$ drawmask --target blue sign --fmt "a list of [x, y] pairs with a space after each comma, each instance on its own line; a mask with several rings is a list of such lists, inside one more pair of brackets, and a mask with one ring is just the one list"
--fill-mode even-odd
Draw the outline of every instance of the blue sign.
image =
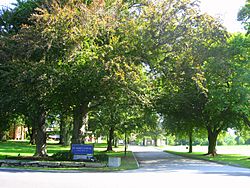
[[93, 145], [79, 144], [72, 144], [72, 146], [71, 151], [73, 155], [93, 155], [94, 151]]

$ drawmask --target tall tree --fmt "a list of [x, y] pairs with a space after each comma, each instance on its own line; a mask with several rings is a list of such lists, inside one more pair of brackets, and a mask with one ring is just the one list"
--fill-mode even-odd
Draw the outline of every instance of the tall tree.
[[135, 22], [134, 17], [129, 16], [128, 5], [117, 2], [106, 5], [101, 3], [95, 2], [86, 5], [78, 1], [70, 1], [63, 6], [56, 4], [53, 5], [52, 11], [41, 10], [42, 14], [37, 16], [38, 22], [40, 22], [39, 26], [43, 31], [44, 35], [49, 43], [53, 53], [57, 55], [60, 60], [58, 63], [58, 69], [60, 73], [60, 77], [55, 94], [63, 98], [58, 98], [58, 103], [66, 103], [66, 106], [73, 108], [74, 126], [73, 130], [72, 143], [80, 143], [81, 129], [84, 122], [87, 123], [87, 115], [92, 102], [98, 104], [104, 100], [108, 95], [112, 95], [114, 87], [120, 87], [125, 89], [129, 92], [133, 92], [133, 88], [128, 87], [128, 82], [136, 81], [141, 73], [139, 62], [140, 57], [136, 47], [137, 43], [135, 43], [138, 30], [138, 21]]
[[[8, 31], [7, 26], [0, 27], [8, 34], [1, 33], [2, 41], [1, 40], [0, 50], [2, 63], [0, 69], [3, 74], [1, 74], [1, 97], [5, 106], [5, 110], [10, 113], [18, 113], [26, 115], [30, 120], [27, 122], [32, 122], [32, 130], [36, 130], [36, 137], [35, 141], [37, 146], [35, 155], [40, 156], [47, 156], [46, 147], [46, 135], [45, 118], [46, 112], [49, 108], [49, 100], [52, 89], [52, 76], [55, 70], [48, 61], [49, 53], [46, 53], [46, 42], [42, 40], [42, 34], [36, 27], [33, 21], [28, 25], [31, 20], [29, 17], [34, 8], [29, 9], [30, 7], [29, 1], [26, 2], [19, 2], [20, 5], [11, 11], [10, 15], [13, 19], [9, 24], [11, 29], [14, 25], [16, 29]], [[21, 18], [14, 19], [16, 13], [22, 15], [26, 15]]]
[[[210, 56], [210, 48], [218, 43], [226, 43], [227, 33], [224, 27], [216, 20], [210, 16], [199, 12], [196, 4], [189, 1], [170, 1], [172, 2], [167, 2], [169, 5], [174, 4], [174, 6], [163, 6], [160, 13], [165, 14], [158, 18], [162, 24], [160, 26], [152, 23], [148, 35], [152, 37], [152, 45], [155, 45], [156, 53], [152, 53], [149, 57], [152, 72], [155, 83], [155, 103], [157, 111], [165, 116], [166, 122], [168, 117], [171, 121], [178, 122], [179, 128], [173, 130], [183, 130], [189, 132], [190, 138], [194, 127], [203, 123], [202, 117], [205, 106], [208, 100], [207, 95], [206, 81], [204, 77], [204, 71], [202, 68]], [[171, 18], [167, 23], [165, 17]]]
[[[216, 155], [216, 148], [215, 150], [217, 135], [223, 130], [227, 130], [228, 127], [233, 128], [245, 124], [249, 124], [249, 100], [249, 54], [248, 50], [249, 42], [249, 36], [237, 35], [230, 38], [226, 46], [218, 46], [213, 53], [213, 57], [210, 58], [205, 66], [206, 73], [205, 73], [208, 101], [204, 110], [204, 119], [206, 123], [206, 127], [208, 132], [208, 137], [209, 143], [208, 154]], [[223, 55], [220, 53], [223, 52]]]
[[248, 35], [250, 32], [250, 1], [248, 0], [246, 0], [246, 2], [244, 6], [242, 7], [238, 13], [238, 21], [241, 21], [244, 27], [247, 32]]

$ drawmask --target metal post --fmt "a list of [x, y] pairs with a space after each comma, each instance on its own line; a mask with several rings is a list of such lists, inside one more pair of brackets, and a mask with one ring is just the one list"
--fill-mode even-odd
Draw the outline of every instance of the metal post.
[[125, 155], [126, 157], [127, 149], [127, 140], [126, 127], [125, 129]]

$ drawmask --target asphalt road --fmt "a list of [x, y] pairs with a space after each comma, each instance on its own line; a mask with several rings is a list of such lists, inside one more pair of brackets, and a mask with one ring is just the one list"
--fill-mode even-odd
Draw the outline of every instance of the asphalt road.
[[2, 169], [0, 167], [0, 188], [73, 188], [77, 187], [82, 188], [132, 188], [136, 187], [141, 188], [170, 187], [184, 187], [201, 188], [205, 187], [214, 188], [220, 187], [231, 188], [250, 188], [250, 170], [248, 169], [234, 167], [222, 165], [196, 160], [192, 160], [165, 153], [152, 147], [134, 147], [130, 147], [134, 152], [140, 164], [140, 168], [136, 170], [112, 173], [90, 173], [68, 172], [61, 172], [57, 171], [53, 172], [39, 172], [18, 170]]

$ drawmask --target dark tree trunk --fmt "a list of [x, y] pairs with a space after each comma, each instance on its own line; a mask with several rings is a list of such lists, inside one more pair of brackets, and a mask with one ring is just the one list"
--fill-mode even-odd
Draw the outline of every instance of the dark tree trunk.
[[63, 114], [64, 113], [61, 113], [60, 118], [60, 137], [59, 144], [64, 145], [65, 133], [64, 135], [65, 131], [65, 126], [66, 122], [65, 124], [65, 118]]
[[7, 140], [6, 135], [4, 131], [1, 127], [1, 124], [0, 126], [0, 141], [6, 141]]
[[73, 111], [73, 128], [72, 135], [71, 144], [79, 144], [83, 142], [82, 135], [83, 137], [83, 133], [82, 129], [84, 129], [88, 122], [88, 104], [86, 103], [87, 104], [82, 104], [78, 106], [75, 107]]
[[146, 140], [147, 139], [143, 138], [143, 146], [146, 146]]
[[35, 156], [44, 157], [48, 156], [47, 155], [46, 142], [46, 127], [45, 123], [46, 113], [45, 111], [41, 111], [38, 117], [37, 126], [37, 133], [35, 141], [36, 143], [36, 151]]
[[114, 127], [112, 126], [109, 130], [108, 140], [107, 151], [112, 151], [113, 150], [112, 145], [114, 137]]
[[28, 134], [30, 139], [29, 143], [32, 144], [31, 141], [32, 135], [31, 128], [30, 124], [26, 122], [27, 127], [28, 131]]
[[4, 115], [6, 114], [0, 114], [1, 115], [3, 115], [0, 120], [0, 141], [7, 141], [9, 136], [8, 135], [7, 131], [8, 131], [10, 127], [9, 126], [9, 121], [7, 117], [7, 116]]
[[114, 147], [117, 148], [118, 148], [118, 139], [116, 139], [118, 138], [114, 139]]
[[192, 139], [192, 135], [193, 131], [192, 128], [189, 132], [189, 153], [192, 153], [193, 150], [192, 141], [193, 143]]
[[7, 141], [7, 136], [5, 132], [7, 127], [8, 121], [5, 119], [0, 119], [0, 141]]
[[4, 134], [0, 126], [0, 141], [3, 141]]
[[34, 145], [37, 143], [35, 142], [37, 135], [37, 127], [35, 126], [34, 125], [31, 129], [30, 140], [30, 144]]
[[32, 116], [28, 117], [28, 118], [26, 122], [28, 130], [28, 132], [30, 139], [29, 143], [33, 145], [37, 144], [35, 142], [35, 140], [37, 132], [37, 118], [34, 118], [37, 116], [33, 115], [35, 116], [30, 117]]
[[158, 147], [156, 146], [158, 146], [157, 140], [157, 137], [155, 137], [154, 140], [154, 146]]
[[208, 135], [208, 140], [209, 144], [208, 147], [208, 151], [207, 155], [210, 155], [215, 156], [217, 154], [216, 147], [217, 138], [220, 132], [220, 128], [219, 130], [212, 130], [212, 128], [211, 127], [207, 127]]

